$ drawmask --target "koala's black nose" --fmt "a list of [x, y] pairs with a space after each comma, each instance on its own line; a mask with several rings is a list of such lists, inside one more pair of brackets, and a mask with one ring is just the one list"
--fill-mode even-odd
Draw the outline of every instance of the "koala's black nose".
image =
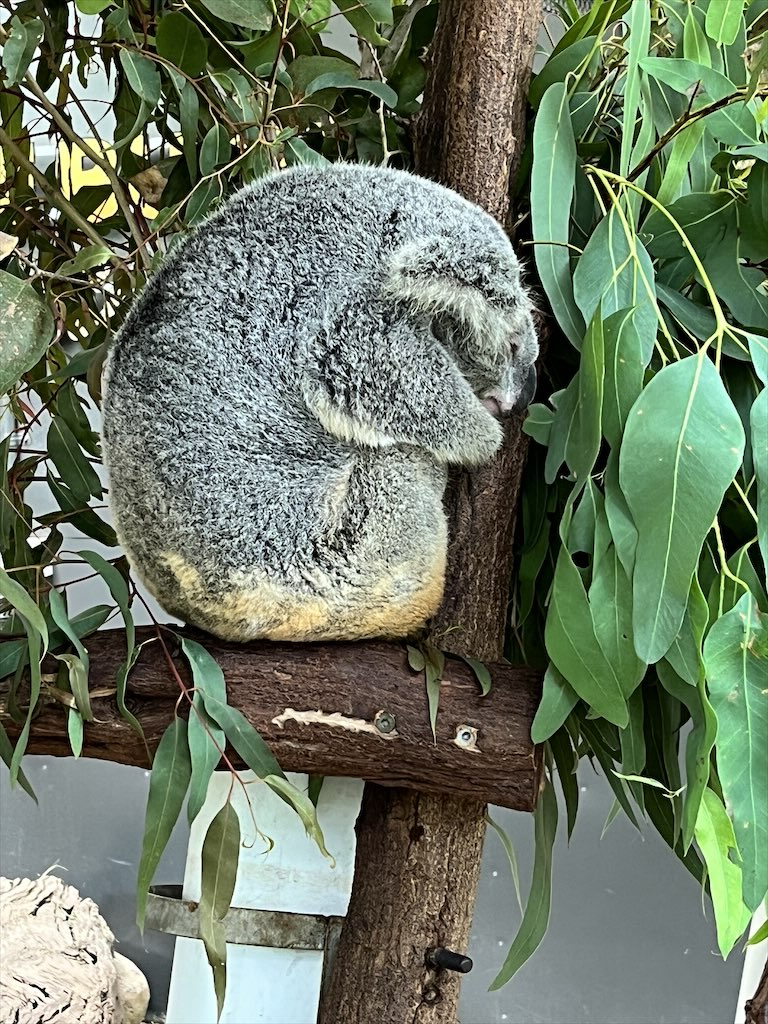
[[537, 373], [534, 365], [532, 364], [529, 369], [525, 382], [518, 397], [514, 407], [514, 412], [523, 412], [532, 401], [536, 391], [537, 383]]

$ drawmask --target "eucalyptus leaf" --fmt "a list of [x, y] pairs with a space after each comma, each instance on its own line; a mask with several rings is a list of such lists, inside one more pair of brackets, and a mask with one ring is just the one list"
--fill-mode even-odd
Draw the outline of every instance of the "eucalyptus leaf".
[[761, 614], [750, 594], [745, 594], [736, 605], [712, 626], [704, 643], [704, 658], [711, 702], [718, 720], [717, 760], [720, 783], [734, 823], [736, 841], [743, 865], [743, 896], [746, 906], [752, 911], [756, 910], [768, 892], [768, 744], [764, 741], [768, 731], [768, 697], [765, 680], [768, 673], [768, 617]]
[[4, 271], [0, 271], [0, 322], [2, 326], [0, 333], [0, 391], [7, 391], [30, 369], [34, 366], [45, 352], [52, 337], [54, 327], [53, 318], [48, 307], [39, 297], [30, 284]]
[[180, 814], [189, 785], [191, 774], [191, 767], [187, 737], [187, 722], [175, 717], [164, 733], [156, 750], [151, 774], [146, 812], [144, 837], [138, 875], [137, 920], [139, 928], [143, 931], [147, 897], [154, 873]]
[[198, 25], [180, 11], [165, 12], [159, 21], [156, 36], [157, 52], [187, 75], [193, 77], [199, 75], [205, 66], [208, 52], [208, 44]]
[[225, 22], [260, 31], [266, 31], [272, 26], [273, 12], [268, 0], [200, 0], [211, 14]]
[[557, 826], [558, 814], [557, 801], [551, 783], [546, 783], [540, 796], [534, 815], [534, 866], [528, 900], [520, 927], [502, 967], [490, 986], [492, 992], [504, 985], [530, 957], [539, 946], [546, 932], [549, 920], [551, 901], [552, 867], [552, 853]]
[[225, 732], [206, 714], [204, 699], [206, 693], [222, 703], [227, 703], [226, 687], [223, 674], [217, 662], [202, 646], [186, 637], [181, 637], [182, 648], [190, 663], [195, 691], [188, 724], [188, 742], [191, 764], [190, 792], [187, 808], [188, 819], [191, 823], [203, 807], [211, 777], [219, 762], [226, 745]]
[[705, 537], [720, 506], [724, 494], [740, 466], [744, 450], [744, 434], [740, 419], [713, 365], [704, 351], [661, 369], [644, 390], [633, 407], [625, 430], [620, 459], [620, 484], [639, 534], [633, 577], [633, 620], [636, 652], [645, 662], [654, 662], [666, 654], [679, 631], [687, 605], [691, 581]]
[[740, 866], [730, 859], [729, 853], [736, 848], [733, 826], [721, 801], [712, 789], [707, 788], [703, 794], [695, 829], [696, 840], [706, 862], [721, 954], [725, 960], [747, 927], [751, 916], [741, 899], [742, 872]]
[[44, 33], [44, 26], [39, 18], [26, 19], [22, 21], [17, 15], [10, 19], [10, 32], [2, 48], [2, 64], [8, 86], [14, 86], [25, 76]]
[[161, 84], [160, 75], [155, 62], [145, 55], [133, 49], [121, 48], [119, 52], [120, 63], [131, 87], [136, 94], [151, 111], [159, 101], [161, 93]]
[[555, 83], [545, 93], [534, 125], [533, 146], [534, 165], [531, 181], [531, 212], [535, 259], [541, 282], [560, 326], [574, 346], [579, 347], [585, 330], [584, 322], [574, 300], [570, 264], [570, 210], [573, 199], [576, 164], [576, 148], [570, 119], [567, 90], [562, 83]]
[[758, 519], [757, 528], [758, 540], [764, 567], [768, 574], [768, 445], [765, 440], [768, 436], [768, 388], [764, 388], [757, 397], [752, 407], [750, 418], [752, 441], [752, 454], [757, 486], [757, 511]]
[[532, 724], [531, 737], [534, 743], [539, 744], [551, 738], [563, 724], [578, 701], [578, 695], [563, 675], [554, 665], [550, 663], [545, 673], [541, 700]]
[[736, 40], [742, 20], [746, 0], [710, 0], [706, 13], [705, 29], [708, 36], [718, 43], [729, 45]]
[[204, 944], [208, 961], [212, 969], [219, 1018], [223, 1010], [226, 981], [226, 943], [225, 932], [222, 922], [230, 906], [237, 876], [240, 848], [240, 827], [237, 812], [228, 800], [209, 825], [203, 843], [201, 857], [201, 886], [199, 906], [199, 925], [200, 937]]

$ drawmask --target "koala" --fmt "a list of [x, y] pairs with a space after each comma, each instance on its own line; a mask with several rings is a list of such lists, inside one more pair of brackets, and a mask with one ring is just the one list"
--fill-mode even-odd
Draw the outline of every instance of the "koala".
[[521, 281], [519, 263], [504, 232], [490, 216], [448, 189], [404, 171], [336, 163], [325, 167], [305, 166], [272, 174], [241, 190], [173, 249], [132, 307], [109, 352], [104, 375], [103, 440], [113, 518], [121, 544], [139, 577], [168, 612], [221, 638], [305, 641], [407, 636], [423, 627], [442, 599], [447, 542], [443, 497], [449, 465], [472, 467], [491, 459], [503, 440], [499, 417], [529, 403], [535, 383], [533, 364], [538, 351], [530, 299]]

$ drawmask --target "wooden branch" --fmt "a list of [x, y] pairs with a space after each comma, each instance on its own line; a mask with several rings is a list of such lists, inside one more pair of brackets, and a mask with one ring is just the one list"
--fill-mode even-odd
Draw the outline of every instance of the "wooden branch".
[[[530, 740], [530, 728], [540, 694], [540, 673], [496, 664], [492, 666], [493, 688], [483, 698], [473, 673], [462, 660], [449, 659], [441, 692], [436, 745], [431, 734], [423, 676], [409, 670], [405, 646], [393, 643], [283, 644], [265, 642], [240, 645], [190, 631], [220, 663], [227, 682], [229, 699], [264, 736], [284, 770], [324, 775], [357, 777], [387, 785], [490, 801], [506, 807], [529, 810], [534, 806], [542, 766]], [[85, 725], [83, 755], [149, 767], [148, 752], [153, 752], [173, 716], [180, 689], [158, 647], [154, 628], [139, 629], [138, 642], [147, 641], [129, 678], [127, 703], [142, 725], [147, 743], [121, 718], [112, 697], [92, 700], [96, 721]], [[125, 634], [120, 630], [100, 631], [88, 641], [91, 691], [110, 690], [125, 652]], [[35, 719], [28, 749], [30, 753], [69, 755], [64, 704], [50, 699]], [[192, 684], [187, 662], [175, 640], [169, 646], [177, 670], [186, 683]], [[4, 722], [11, 738], [18, 736], [18, 724]]]
[[[353, 891], [330, 982], [321, 1001], [319, 1024], [455, 1024], [459, 997], [459, 976], [425, 965], [427, 948], [441, 946], [463, 953], [467, 950], [485, 830], [484, 803], [399, 790], [387, 792], [367, 784], [356, 829], [357, 847]], [[486, 3], [481, 0], [441, 0], [430, 75], [415, 140], [417, 171], [451, 187], [483, 207], [503, 224], [508, 221], [510, 176], [519, 153], [534, 44], [542, 18], [541, 0]], [[501, 657], [507, 623], [507, 605], [513, 565], [514, 514], [525, 454], [519, 419], [507, 425], [505, 447], [493, 464], [472, 474], [455, 474], [446, 497], [450, 540], [445, 601], [433, 625], [441, 647], [495, 662]]]

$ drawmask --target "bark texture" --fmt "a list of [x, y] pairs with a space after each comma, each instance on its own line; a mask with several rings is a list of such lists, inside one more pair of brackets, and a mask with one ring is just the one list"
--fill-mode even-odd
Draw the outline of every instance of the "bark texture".
[[[397, 790], [389, 792], [368, 784], [358, 821], [354, 885], [332, 976], [321, 1007], [319, 1024], [451, 1024], [457, 1020], [459, 976], [425, 967], [425, 951], [437, 945], [465, 953], [468, 943], [485, 831], [484, 803]], [[542, 19], [541, 3], [509, 0], [494, 5], [478, 0], [441, 0], [430, 74], [415, 139], [416, 169], [479, 204], [504, 225], [508, 222], [510, 177], [518, 158], [535, 39]], [[494, 662], [502, 657], [513, 556], [514, 517], [525, 454], [519, 418], [507, 424], [505, 447], [494, 462], [472, 474], [455, 474], [446, 499], [450, 533], [446, 597], [433, 626], [435, 641], [442, 649]]]
[[[541, 761], [530, 740], [530, 729], [540, 695], [540, 673], [503, 665], [490, 666], [494, 686], [484, 698], [473, 673], [462, 660], [447, 661], [435, 742], [432, 738], [424, 682], [409, 669], [404, 645], [392, 643], [283, 644], [271, 643], [235, 644], [185, 631], [200, 640], [221, 666], [226, 679], [230, 703], [240, 709], [267, 741], [284, 770], [361, 778], [431, 793], [446, 792], [524, 810], [533, 808], [540, 780]], [[142, 725], [146, 742], [121, 718], [113, 699], [114, 680], [125, 655], [125, 634], [121, 631], [101, 631], [87, 641], [91, 665], [90, 684], [95, 721], [85, 724], [83, 755], [149, 767], [150, 756], [173, 717], [181, 689], [164, 657], [152, 627], [137, 630], [137, 642], [145, 643], [128, 680], [127, 703]], [[64, 703], [50, 698], [35, 717], [28, 752], [69, 755]], [[176, 639], [165, 640], [175, 669], [185, 685], [192, 683], [188, 665]], [[18, 735], [20, 726], [9, 719], [3, 723], [12, 739]]]
[[768, 961], [767, 959], [758, 988], [751, 1000], [748, 1000], [745, 1006], [745, 1014], [746, 1012], [745, 1024], [768, 1024]]

